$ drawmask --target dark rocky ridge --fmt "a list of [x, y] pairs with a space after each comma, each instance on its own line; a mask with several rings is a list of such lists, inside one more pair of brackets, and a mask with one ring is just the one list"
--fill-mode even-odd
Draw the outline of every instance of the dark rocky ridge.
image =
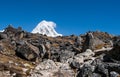
[[120, 37], [118, 36], [113, 36], [105, 32], [98, 32], [100, 31], [92, 32], [88, 32], [85, 34], [78, 36], [72, 35], [68, 36], [56, 37], [54, 38], [39, 34], [33, 34], [25, 31], [20, 28], [20, 27], [16, 29], [11, 26], [8, 26], [5, 30], [4, 32], [0, 32], [0, 77], [119, 77], [120, 71]]

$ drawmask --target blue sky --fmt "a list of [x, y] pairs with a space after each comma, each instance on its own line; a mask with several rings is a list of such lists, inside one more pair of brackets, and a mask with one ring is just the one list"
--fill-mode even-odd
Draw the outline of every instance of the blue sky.
[[107, 32], [113, 34], [120, 34], [120, 30], [119, 32], [120, 26], [120, 0], [0, 0], [0, 29], [4, 29], [8, 24], [12, 24], [15, 27], [22, 26], [23, 29], [27, 31], [31, 32], [32, 30], [40, 21], [45, 20], [52, 21], [56, 23], [57, 25], [56, 29], [58, 33], [65, 35], [77, 34], [76, 35], [82, 34], [90, 30], [91, 31], [93, 31], [98, 30]]

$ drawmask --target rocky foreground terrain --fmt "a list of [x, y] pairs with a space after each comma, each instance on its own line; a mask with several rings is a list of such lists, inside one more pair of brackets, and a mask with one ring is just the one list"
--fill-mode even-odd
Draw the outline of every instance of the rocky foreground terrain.
[[8, 26], [5, 30], [4, 32], [0, 32], [0, 77], [120, 77], [120, 36], [114, 36], [109, 34], [105, 32], [100, 32], [98, 31], [94, 32], [90, 32], [90, 31], [85, 34], [78, 36], [72, 35], [68, 36], [56, 37], [47, 37], [46, 35], [34, 34], [25, 31], [20, 28], [20, 27], [16, 29], [11, 26]]

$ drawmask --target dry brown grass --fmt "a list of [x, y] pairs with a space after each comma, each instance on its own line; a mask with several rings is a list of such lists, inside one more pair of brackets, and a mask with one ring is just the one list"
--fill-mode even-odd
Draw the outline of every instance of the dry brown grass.
[[100, 49], [104, 47], [104, 44], [100, 44], [96, 46], [95, 45], [95, 49]]

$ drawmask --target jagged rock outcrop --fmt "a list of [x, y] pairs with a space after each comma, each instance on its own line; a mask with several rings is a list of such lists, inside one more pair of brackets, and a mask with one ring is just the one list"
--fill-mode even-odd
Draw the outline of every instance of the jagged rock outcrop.
[[112, 44], [112, 40], [113, 36], [107, 33], [101, 32], [95, 31], [97, 32], [88, 32], [85, 36], [85, 40], [83, 50], [88, 49], [95, 50], [100, 49], [104, 47], [107, 48], [105, 47], [110, 47], [114, 44]]
[[39, 57], [40, 52], [38, 48], [29, 43], [25, 41], [21, 42], [22, 44], [18, 46], [17, 45], [16, 53], [19, 57], [29, 60], [34, 60], [38, 57]]
[[114, 36], [114, 43], [113, 47], [114, 47], [109, 53], [110, 56], [116, 60], [120, 61], [120, 36], [116, 36], [115, 38]]
[[33, 34], [25, 31], [20, 27], [16, 29], [9, 25], [4, 31], [5, 32], [0, 32], [0, 77], [119, 77], [120, 75], [120, 58], [119, 54], [120, 48], [120, 37], [118, 36], [113, 36], [105, 32], [98, 32], [100, 31], [92, 32], [88, 32], [85, 34], [77, 36], [73, 35], [67, 36], [49, 37], [39, 34]]

